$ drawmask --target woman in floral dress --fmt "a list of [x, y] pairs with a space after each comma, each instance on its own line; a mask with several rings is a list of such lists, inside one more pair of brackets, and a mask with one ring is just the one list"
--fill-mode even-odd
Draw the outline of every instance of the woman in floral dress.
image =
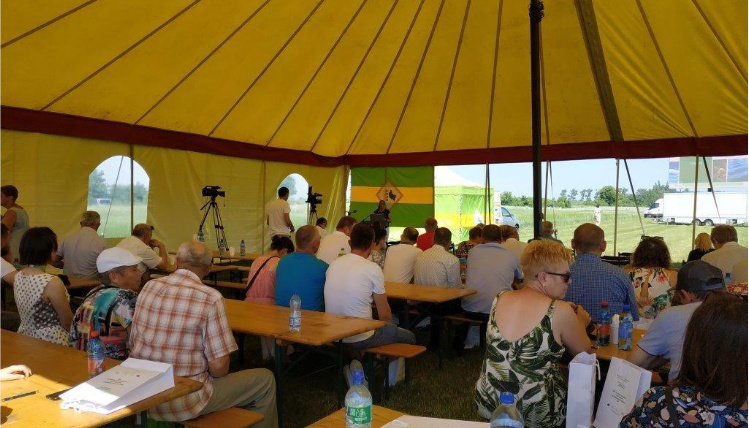
[[589, 314], [581, 307], [563, 301], [570, 281], [569, 256], [564, 246], [551, 240], [531, 241], [520, 258], [524, 275], [523, 287], [519, 290], [502, 292], [494, 299], [487, 330], [487, 349], [480, 376], [476, 384], [475, 398], [480, 416], [488, 419], [497, 406], [500, 392], [510, 392], [516, 395], [517, 407], [524, 419], [526, 427], [557, 427], [564, 421], [566, 410], [566, 395], [567, 383], [557, 365], [565, 350], [573, 355], [585, 351], [590, 352], [591, 344], [585, 330], [591, 319]]
[[668, 247], [662, 239], [649, 237], [641, 240], [632, 256], [632, 265], [624, 270], [628, 273], [634, 289], [640, 316], [649, 319], [654, 319], [660, 311], [670, 306], [671, 297], [676, 283], [677, 270], [671, 269], [671, 261]]

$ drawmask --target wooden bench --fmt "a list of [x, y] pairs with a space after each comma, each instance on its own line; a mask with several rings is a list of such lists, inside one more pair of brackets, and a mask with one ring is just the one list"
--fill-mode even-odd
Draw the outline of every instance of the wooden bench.
[[443, 317], [443, 318], [451, 323], [448, 326], [448, 337], [453, 337], [451, 336], [455, 333], [451, 327], [455, 324], [461, 324], [466, 323], [472, 325], [476, 325], [480, 327], [480, 345], [483, 349], [485, 347], [486, 337], [486, 330], [487, 322], [467, 317], [461, 314], [456, 314], [452, 315], [448, 315]]
[[262, 414], [248, 410], [234, 407], [224, 410], [215, 412], [186, 421], [181, 422], [181, 425], [187, 428], [223, 428], [227, 427], [246, 428], [250, 427], [262, 421], [264, 417]]
[[[363, 350], [362, 352], [368, 356], [367, 364], [371, 370], [374, 362], [372, 357], [384, 357], [405, 358], [404, 377], [404, 382], [409, 383], [409, 359], [417, 356], [425, 352], [427, 348], [423, 346], [417, 345], [398, 343], [393, 343]], [[385, 398], [389, 397], [389, 365], [386, 359], [384, 365], [385, 379]]]
[[247, 284], [239, 282], [221, 281], [216, 281], [208, 279], [209, 280], [203, 280], [203, 283], [209, 286], [216, 287], [220, 287], [234, 290], [235, 298], [241, 300], [243, 299], [243, 295], [244, 291], [247, 287]]

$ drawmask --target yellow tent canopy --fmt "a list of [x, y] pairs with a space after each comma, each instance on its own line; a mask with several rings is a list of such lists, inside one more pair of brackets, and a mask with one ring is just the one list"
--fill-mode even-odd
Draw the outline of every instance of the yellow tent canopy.
[[[528, 1], [520, 0], [134, 0], [125, 2], [108, 0], [8, 0], [2, 2], [2, 128], [182, 149], [241, 157], [318, 165], [410, 165], [530, 161], [531, 157], [530, 78]], [[542, 32], [542, 129], [545, 159], [624, 158], [690, 155], [735, 155], [747, 152], [747, 0], [546, 0]]]

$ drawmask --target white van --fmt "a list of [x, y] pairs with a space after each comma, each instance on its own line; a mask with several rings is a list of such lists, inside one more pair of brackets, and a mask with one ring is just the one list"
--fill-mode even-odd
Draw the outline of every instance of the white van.
[[520, 225], [516, 217], [504, 207], [495, 208], [494, 215], [494, 220], [495, 224], [500, 225], [509, 225], [519, 229]]

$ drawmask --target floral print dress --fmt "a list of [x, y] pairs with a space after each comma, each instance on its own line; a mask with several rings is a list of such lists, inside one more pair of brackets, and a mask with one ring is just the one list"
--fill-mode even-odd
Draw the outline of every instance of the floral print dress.
[[487, 328], [487, 349], [480, 376], [476, 384], [475, 398], [479, 413], [483, 418], [490, 419], [492, 413], [497, 407], [500, 393], [506, 391], [515, 394], [518, 408], [524, 419], [526, 427], [553, 427], [561, 425], [564, 420], [566, 412], [566, 393], [567, 383], [557, 365], [564, 352], [564, 347], [556, 342], [552, 330], [552, 322], [556, 300], [552, 301], [545, 315], [536, 327], [518, 340], [511, 342], [503, 338], [497, 327], [495, 315], [498, 302], [504, 291], [494, 299]]
[[[695, 388], [689, 387], [655, 387], [646, 391], [634, 407], [631, 413], [625, 416], [620, 423], [619, 428], [641, 427], [664, 428], [680, 427], [684, 428], [729, 427], [747, 427], [747, 410], [742, 410], [721, 405], [706, 397]], [[672, 413], [675, 409], [677, 416], [677, 423], [672, 422]], [[673, 404], [667, 395], [668, 393], [672, 394]]]
[[643, 305], [639, 310], [640, 316], [649, 319], [653, 319], [663, 310], [671, 306], [671, 299], [673, 292], [673, 288], [665, 269], [658, 267], [654, 268], [636, 268], [629, 273], [630, 279], [634, 288], [636, 298], [640, 303], [641, 299], [641, 291], [643, 286], [646, 286], [648, 290], [648, 303]]

